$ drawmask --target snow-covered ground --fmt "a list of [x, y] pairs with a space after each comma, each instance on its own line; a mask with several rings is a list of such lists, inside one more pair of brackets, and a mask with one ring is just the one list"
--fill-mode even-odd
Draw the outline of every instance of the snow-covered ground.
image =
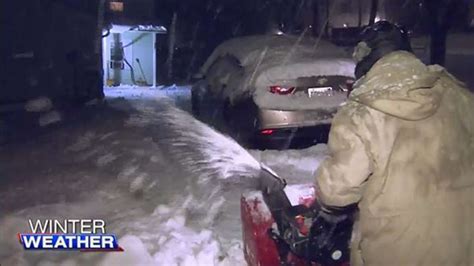
[[[261, 161], [292, 183], [312, 183], [314, 172], [326, 153], [326, 145], [319, 145], [305, 150], [273, 151], [247, 151], [231, 140], [196, 120], [188, 113], [190, 93], [188, 87], [149, 88], [127, 87], [105, 89], [107, 100], [105, 105], [91, 105], [72, 116], [68, 116], [60, 126], [55, 126], [42, 135], [0, 146], [0, 265], [245, 265], [242, 250], [239, 201], [241, 193], [252, 189], [255, 184], [255, 169]], [[107, 222], [107, 231], [118, 235], [120, 245], [126, 250], [122, 253], [39, 252], [24, 252], [15, 236], [19, 232], [28, 232], [27, 218], [101, 218]]]

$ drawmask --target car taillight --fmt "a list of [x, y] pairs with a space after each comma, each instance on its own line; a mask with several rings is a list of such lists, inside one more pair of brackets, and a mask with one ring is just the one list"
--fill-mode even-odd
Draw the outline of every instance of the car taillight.
[[259, 132], [263, 135], [269, 135], [273, 134], [274, 130], [270, 129], [265, 129], [263, 130], [262, 130]]
[[295, 87], [291, 87], [275, 86], [270, 86], [270, 92], [275, 94], [284, 95], [288, 95], [292, 93], [295, 89]]

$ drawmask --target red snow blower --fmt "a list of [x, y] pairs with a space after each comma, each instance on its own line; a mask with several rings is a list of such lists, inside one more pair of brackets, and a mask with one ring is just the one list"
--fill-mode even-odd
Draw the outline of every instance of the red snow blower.
[[241, 201], [241, 216], [243, 228], [244, 254], [247, 262], [250, 266], [296, 265], [349, 266], [349, 244], [352, 231], [354, 207], [328, 211], [320, 206], [315, 196], [315, 190], [313, 184], [303, 185], [286, 185], [286, 182], [268, 168], [263, 165], [259, 180], [259, 190], [243, 194]]

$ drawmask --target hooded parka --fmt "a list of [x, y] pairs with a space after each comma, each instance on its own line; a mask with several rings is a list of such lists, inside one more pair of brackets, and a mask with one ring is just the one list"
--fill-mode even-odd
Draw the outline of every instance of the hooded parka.
[[329, 206], [344, 206], [358, 202], [359, 214], [353, 232], [351, 247], [351, 265], [474, 265], [474, 97], [463, 85], [440, 66], [426, 66], [409, 52], [397, 51], [388, 54], [376, 62], [367, 74], [356, 82], [354, 90], [345, 105], [341, 107], [333, 120], [328, 143], [330, 154], [318, 169], [316, 176], [317, 193], [322, 203]]

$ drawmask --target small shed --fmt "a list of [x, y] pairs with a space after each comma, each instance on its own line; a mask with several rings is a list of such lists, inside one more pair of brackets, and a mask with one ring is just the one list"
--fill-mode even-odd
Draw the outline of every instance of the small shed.
[[156, 76], [157, 70], [156, 55], [156, 38], [157, 34], [167, 34], [166, 28], [162, 26], [146, 25], [124, 25], [112, 24], [107, 34], [103, 39], [102, 48], [103, 46], [103, 63], [104, 83], [108, 86], [130, 85], [145, 86], [156, 86]]

